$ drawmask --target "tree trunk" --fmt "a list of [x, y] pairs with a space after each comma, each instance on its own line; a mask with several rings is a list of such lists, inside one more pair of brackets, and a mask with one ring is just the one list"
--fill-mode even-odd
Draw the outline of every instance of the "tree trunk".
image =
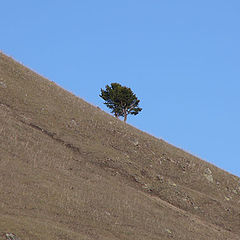
[[126, 122], [127, 118], [127, 113], [126, 109], [122, 110], [124, 111], [124, 122]]

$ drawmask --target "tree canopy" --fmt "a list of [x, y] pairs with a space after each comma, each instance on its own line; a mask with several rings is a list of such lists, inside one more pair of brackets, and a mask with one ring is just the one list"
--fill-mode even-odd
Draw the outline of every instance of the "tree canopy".
[[118, 83], [111, 83], [111, 85], [106, 85], [105, 90], [101, 89], [101, 93], [99, 96], [106, 101], [103, 103], [109, 108], [111, 109], [111, 113], [113, 113], [115, 117], [124, 117], [124, 122], [126, 122], [128, 113], [129, 114], [136, 115], [143, 109], [138, 106], [138, 105], [140, 101], [132, 91], [129, 87], [122, 86]]

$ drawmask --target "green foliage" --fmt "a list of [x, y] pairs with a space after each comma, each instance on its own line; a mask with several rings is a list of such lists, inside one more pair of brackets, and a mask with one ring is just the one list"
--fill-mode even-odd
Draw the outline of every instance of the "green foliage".
[[127, 119], [127, 115], [129, 114], [136, 115], [143, 109], [139, 107], [138, 106], [140, 100], [138, 100], [136, 96], [132, 91], [131, 89], [124, 86], [122, 86], [118, 83], [111, 83], [111, 86], [107, 85], [106, 86], [106, 90], [101, 89], [101, 93], [99, 96], [105, 100], [104, 104], [109, 108], [110, 108], [112, 113], [117, 117], [124, 117], [124, 121], [128, 120]]

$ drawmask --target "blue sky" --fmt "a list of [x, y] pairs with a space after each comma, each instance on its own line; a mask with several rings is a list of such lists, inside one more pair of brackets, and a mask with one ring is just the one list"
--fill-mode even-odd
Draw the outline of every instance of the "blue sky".
[[203, 0], [199, 1], [185, 0], [123, 0], [119, 1], [107, 0], [68, 0], [43, 0], [39, 1], [25, 0], [13, 0], [1, 2], [0, 29], [0, 49], [4, 52], [88, 102], [108, 111], [104, 106], [99, 95], [100, 89], [112, 82], [118, 82], [126, 86], [131, 87], [141, 101], [140, 106], [144, 109], [138, 116], [129, 116], [128, 123], [136, 127], [183, 149], [236, 175], [240, 176], [239, 144], [240, 128], [240, 16], [240, 0]]

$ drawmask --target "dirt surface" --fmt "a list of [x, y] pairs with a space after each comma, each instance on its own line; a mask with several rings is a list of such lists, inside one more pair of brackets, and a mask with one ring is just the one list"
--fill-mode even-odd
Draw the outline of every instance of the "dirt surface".
[[172, 239], [193, 240], [213, 240], [240, 239], [240, 179], [222, 170], [167, 143], [118, 120], [96, 107], [89, 104], [6, 56], [0, 52], [0, 194], [0, 237], [9, 232], [15, 234], [22, 240], [36, 239], [68, 240], [158, 240]]

